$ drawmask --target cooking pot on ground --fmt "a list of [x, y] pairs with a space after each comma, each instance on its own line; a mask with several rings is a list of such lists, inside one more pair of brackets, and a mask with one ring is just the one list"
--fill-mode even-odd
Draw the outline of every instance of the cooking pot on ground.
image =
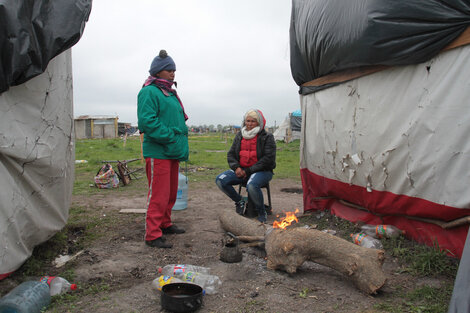
[[163, 285], [161, 295], [161, 304], [162, 308], [168, 311], [178, 313], [193, 312], [200, 308], [202, 304], [203, 293], [203, 289], [199, 286], [195, 284], [189, 283], [172, 283]]

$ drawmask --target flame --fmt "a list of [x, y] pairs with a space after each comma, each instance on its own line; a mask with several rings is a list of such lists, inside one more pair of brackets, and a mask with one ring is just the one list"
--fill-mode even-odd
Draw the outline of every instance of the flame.
[[284, 229], [292, 224], [293, 221], [298, 222], [298, 218], [294, 215], [300, 211], [297, 209], [296, 208], [295, 212], [286, 212], [286, 217], [281, 220], [280, 222], [276, 221], [274, 221], [273, 226], [273, 228], [279, 228]]

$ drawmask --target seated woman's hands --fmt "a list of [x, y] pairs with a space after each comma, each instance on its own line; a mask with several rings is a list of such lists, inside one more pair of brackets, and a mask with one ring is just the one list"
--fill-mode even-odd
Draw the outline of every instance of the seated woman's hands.
[[235, 172], [236, 176], [240, 178], [246, 178], [246, 174], [244, 170], [242, 168], [238, 167]]

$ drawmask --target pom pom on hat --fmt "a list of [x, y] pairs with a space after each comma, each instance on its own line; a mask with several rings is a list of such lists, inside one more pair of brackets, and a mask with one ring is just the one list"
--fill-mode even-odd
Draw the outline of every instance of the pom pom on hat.
[[163, 70], [171, 71], [175, 71], [176, 67], [175, 63], [171, 57], [167, 54], [166, 50], [160, 50], [159, 55], [154, 58], [151, 64], [149, 71], [150, 75], [154, 76], [158, 73]]

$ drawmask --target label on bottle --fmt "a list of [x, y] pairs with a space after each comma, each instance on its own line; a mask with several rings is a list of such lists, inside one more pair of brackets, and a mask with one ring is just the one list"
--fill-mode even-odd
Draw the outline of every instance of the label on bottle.
[[189, 282], [194, 282], [195, 279], [198, 275], [198, 273], [194, 272], [188, 272], [183, 276], [183, 280]]
[[161, 291], [163, 286], [167, 284], [171, 283], [174, 277], [170, 276], [160, 276], [158, 279], [158, 284], [157, 289]]
[[386, 225], [377, 225], [376, 228], [376, 236], [377, 234], [378, 238], [382, 238], [382, 237], [386, 236], [386, 227], [387, 229]]
[[353, 240], [355, 244], [360, 245], [362, 241], [365, 237], [366, 237], [368, 236], [364, 233], [361, 233], [357, 234], [357, 235], [353, 237]]
[[177, 192], [177, 199], [182, 199], [182, 195], [183, 191], [182, 189], [178, 189]]
[[186, 271], [186, 267], [187, 266], [183, 265], [177, 264], [179, 265], [175, 265], [173, 271], [174, 275], [178, 274], [183, 273]]
[[56, 277], [53, 276], [45, 276], [41, 277], [39, 281], [46, 283], [50, 286], [51, 281]]

